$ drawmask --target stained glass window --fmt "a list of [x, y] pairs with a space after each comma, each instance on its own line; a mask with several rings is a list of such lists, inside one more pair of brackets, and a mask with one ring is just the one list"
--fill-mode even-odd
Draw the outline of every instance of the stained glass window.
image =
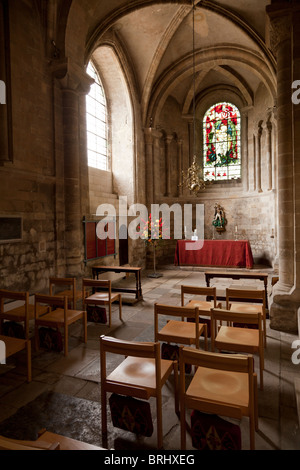
[[95, 81], [91, 87], [90, 91], [86, 98], [86, 104], [87, 138], [88, 166], [104, 170], [108, 170], [108, 153], [107, 130], [107, 111], [106, 100], [102, 84], [96, 71], [91, 62], [90, 62], [87, 68], [87, 72]]
[[208, 109], [204, 116], [203, 123], [203, 141], [204, 145], [203, 152], [204, 160], [203, 167], [205, 180], [227, 180], [241, 178], [241, 119], [239, 109], [234, 105], [226, 102], [222, 102], [214, 105]]

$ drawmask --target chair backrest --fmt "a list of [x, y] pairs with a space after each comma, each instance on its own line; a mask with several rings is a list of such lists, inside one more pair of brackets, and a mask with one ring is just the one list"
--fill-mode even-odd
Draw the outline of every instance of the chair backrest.
[[192, 319], [195, 323], [195, 332], [196, 344], [199, 348], [199, 307], [192, 308], [162, 304], [156, 303], [154, 307], [154, 337], [155, 341], [159, 341], [159, 328], [158, 321], [159, 315], [174, 317], [178, 317], [182, 322], [186, 319]]
[[45, 313], [44, 309], [40, 309], [39, 306], [42, 305], [46, 306], [45, 305], [49, 307], [48, 311], [52, 311], [52, 309], [58, 308], [62, 308], [64, 311], [65, 317], [68, 309], [68, 300], [67, 296], [61, 296], [42, 294], [35, 294], [35, 316], [36, 320], [38, 318]]
[[90, 288], [99, 289], [104, 289], [108, 291], [109, 297], [110, 299], [111, 295], [111, 280], [86, 279], [82, 279], [82, 286], [83, 300], [86, 297], [90, 289]]
[[[249, 406], [254, 408], [254, 395], [253, 393], [255, 380], [254, 377], [254, 360], [252, 355], [238, 354], [227, 354], [211, 352], [201, 350], [192, 348], [185, 347], [180, 349], [179, 357], [180, 371], [180, 395], [186, 397], [185, 378], [185, 368], [186, 364], [217, 370], [243, 373], [248, 375], [248, 385], [250, 401]], [[205, 404], [205, 411], [211, 413], [220, 414], [220, 409], [218, 403], [209, 403], [208, 400]], [[231, 405], [223, 408], [224, 410], [229, 411], [229, 416], [241, 418], [241, 410]], [[191, 396], [191, 401], [194, 399]]]
[[76, 278], [64, 278], [50, 277], [49, 282], [49, 291], [50, 295], [59, 295], [59, 291], [58, 294], [55, 290], [55, 286], [62, 287], [69, 287], [72, 298], [73, 307], [75, 308], [76, 302]]
[[[102, 335], [100, 338], [100, 352], [101, 374], [101, 383], [105, 388], [106, 378], [106, 353], [128, 356], [143, 358], [151, 358], [155, 360], [156, 374], [156, 383], [158, 388], [161, 383], [161, 372], [160, 349], [160, 342], [140, 342], [124, 340]], [[115, 393], [122, 393], [126, 394], [126, 385], [122, 385], [122, 381], [120, 378], [120, 383], [116, 384], [114, 389], [109, 389], [117, 392]], [[148, 398], [148, 394], [141, 389], [140, 393], [134, 395], [140, 398]]]
[[29, 293], [27, 292], [18, 292], [2, 289], [0, 289], [0, 300], [1, 304], [0, 311], [1, 314], [4, 313], [4, 300], [24, 301], [25, 303], [25, 307], [27, 306], [28, 308], [29, 300]]
[[231, 325], [235, 323], [239, 324], [248, 325], [255, 325], [258, 327], [260, 339], [261, 343], [263, 341], [262, 328], [262, 315], [260, 312], [252, 313], [241, 313], [234, 311], [223, 309], [211, 309], [211, 332], [212, 350], [214, 350], [214, 344], [215, 338], [217, 334], [217, 321], [223, 322], [224, 321]]
[[195, 296], [199, 295], [200, 296], [205, 296], [211, 298], [214, 302], [214, 307], [216, 307], [216, 300], [217, 302], [216, 293], [216, 288], [214, 287], [203, 287], [193, 286], [181, 285], [181, 305], [184, 306], [185, 302], [184, 298], [185, 294], [190, 294]]
[[254, 301], [252, 300], [257, 301], [261, 300], [262, 305], [264, 310], [265, 308], [265, 303], [266, 305], [265, 296], [265, 292], [264, 290], [246, 289], [241, 289], [227, 288], [226, 291], [226, 309], [229, 309], [230, 300], [238, 299], [249, 300], [249, 302]]
[[5, 318], [5, 314], [4, 309], [5, 300], [12, 301], [20, 301], [24, 302], [24, 306], [25, 318], [24, 317], [25, 325], [25, 337], [28, 338], [29, 332], [29, 292], [18, 292], [2, 289], [0, 289], [0, 318]]

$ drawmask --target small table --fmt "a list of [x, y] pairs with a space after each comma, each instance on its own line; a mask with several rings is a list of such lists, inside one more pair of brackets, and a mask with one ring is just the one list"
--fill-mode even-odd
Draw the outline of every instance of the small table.
[[[230, 278], [235, 280], [246, 279], [255, 279], [260, 280], [264, 282], [265, 297], [266, 303], [266, 310], [268, 310], [268, 297], [267, 290], [268, 278], [268, 274], [259, 272], [256, 273], [252, 272], [242, 272], [216, 271], [206, 271], [205, 274], [206, 283], [207, 287], [210, 287], [210, 279], [215, 278]], [[226, 297], [218, 297], [219, 300], [226, 300]], [[242, 301], [242, 299], [236, 299], [236, 301]]]
[[102, 273], [110, 272], [131, 274], [135, 274], [136, 282], [136, 288], [132, 289], [124, 287], [120, 287], [112, 288], [113, 291], [123, 292], [130, 293], [134, 293], [136, 301], [142, 300], [143, 298], [142, 294], [141, 279], [141, 273], [142, 267], [116, 266], [93, 266], [92, 269], [93, 277], [98, 279], [98, 275]]

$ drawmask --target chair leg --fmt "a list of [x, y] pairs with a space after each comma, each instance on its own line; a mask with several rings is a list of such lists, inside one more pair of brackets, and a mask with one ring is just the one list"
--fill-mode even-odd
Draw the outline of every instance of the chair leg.
[[255, 420], [254, 416], [250, 416], [249, 419], [250, 437], [250, 448], [251, 450], [255, 450]]
[[29, 338], [26, 343], [27, 364], [27, 381], [28, 383], [31, 382], [32, 378], [32, 372], [31, 355], [31, 341]]
[[68, 354], [68, 326], [66, 323], [64, 330], [64, 355], [67, 356]]
[[178, 371], [178, 362], [176, 361], [173, 362], [174, 380], [174, 388], [175, 406], [175, 412], [179, 417], [179, 411], [180, 413], [179, 406], [179, 390]]
[[157, 403], [156, 409], [157, 415], [157, 446], [160, 450], [163, 446], [163, 429], [162, 410], [162, 404], [161, 389], [159, 393], [157, 390], [156, 404]]
[[204, 331], [205, 347], [206, 352], [208, 350], [208, 346], [207, 331], [207, 324], [204, 324]]
[[263, 353], [261, 353], [259, 358], [260, 364], [260, 389], [262, 390], [264, 389], [263, 378], [264, 361]]
[[111, 320], [112, 310], [111, 303], [109, 303], [109, 327], [111, 327]]
[[84, 342], [87, 343], [87, 313], [85, 309], [83, 312], [83, 320], [84, 336]]
[[122, 297], [123, 296], [119, 295], [119, 317], [122, 322]]
[[39, 345], [40, 347], [39, 338], [39, 330], [38, 325], [35, 325], [35, 335], [34, 333], [35, 339], [35, 347], [36, 351], [39, 351]]
[[101, 407], [102, 427], [102, 445], [106, 448], [108, 443], [107, 442], [107, 419], [106, 400], [106, 394], [105, 389], [104, 391], [102, 386], [101, 391]]

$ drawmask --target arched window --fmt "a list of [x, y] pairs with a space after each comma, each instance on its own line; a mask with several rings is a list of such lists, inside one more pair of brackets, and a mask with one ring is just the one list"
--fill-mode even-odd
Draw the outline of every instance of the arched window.
[[86, 109], [87, 117], [86, 115], [87, 127], [87, 141], [88, 163], [89, 167], [97, 168], [103, 170], [108, 170], [108, 140], [107, 117], [107, 109], [106, 100], [103, 87], [99, 77], [92, 63], [90, 61], [87, 68], [87, 72], [95, 81], [91, 88], [89, 93], [86, 98]]
[[227, 180], [236, 179], [241, 177], [241, 119], [239, 110], [234, 104], [223, 102], [211, 106], [204, 115], [203, 124], [203, 158], [204, 180]]

